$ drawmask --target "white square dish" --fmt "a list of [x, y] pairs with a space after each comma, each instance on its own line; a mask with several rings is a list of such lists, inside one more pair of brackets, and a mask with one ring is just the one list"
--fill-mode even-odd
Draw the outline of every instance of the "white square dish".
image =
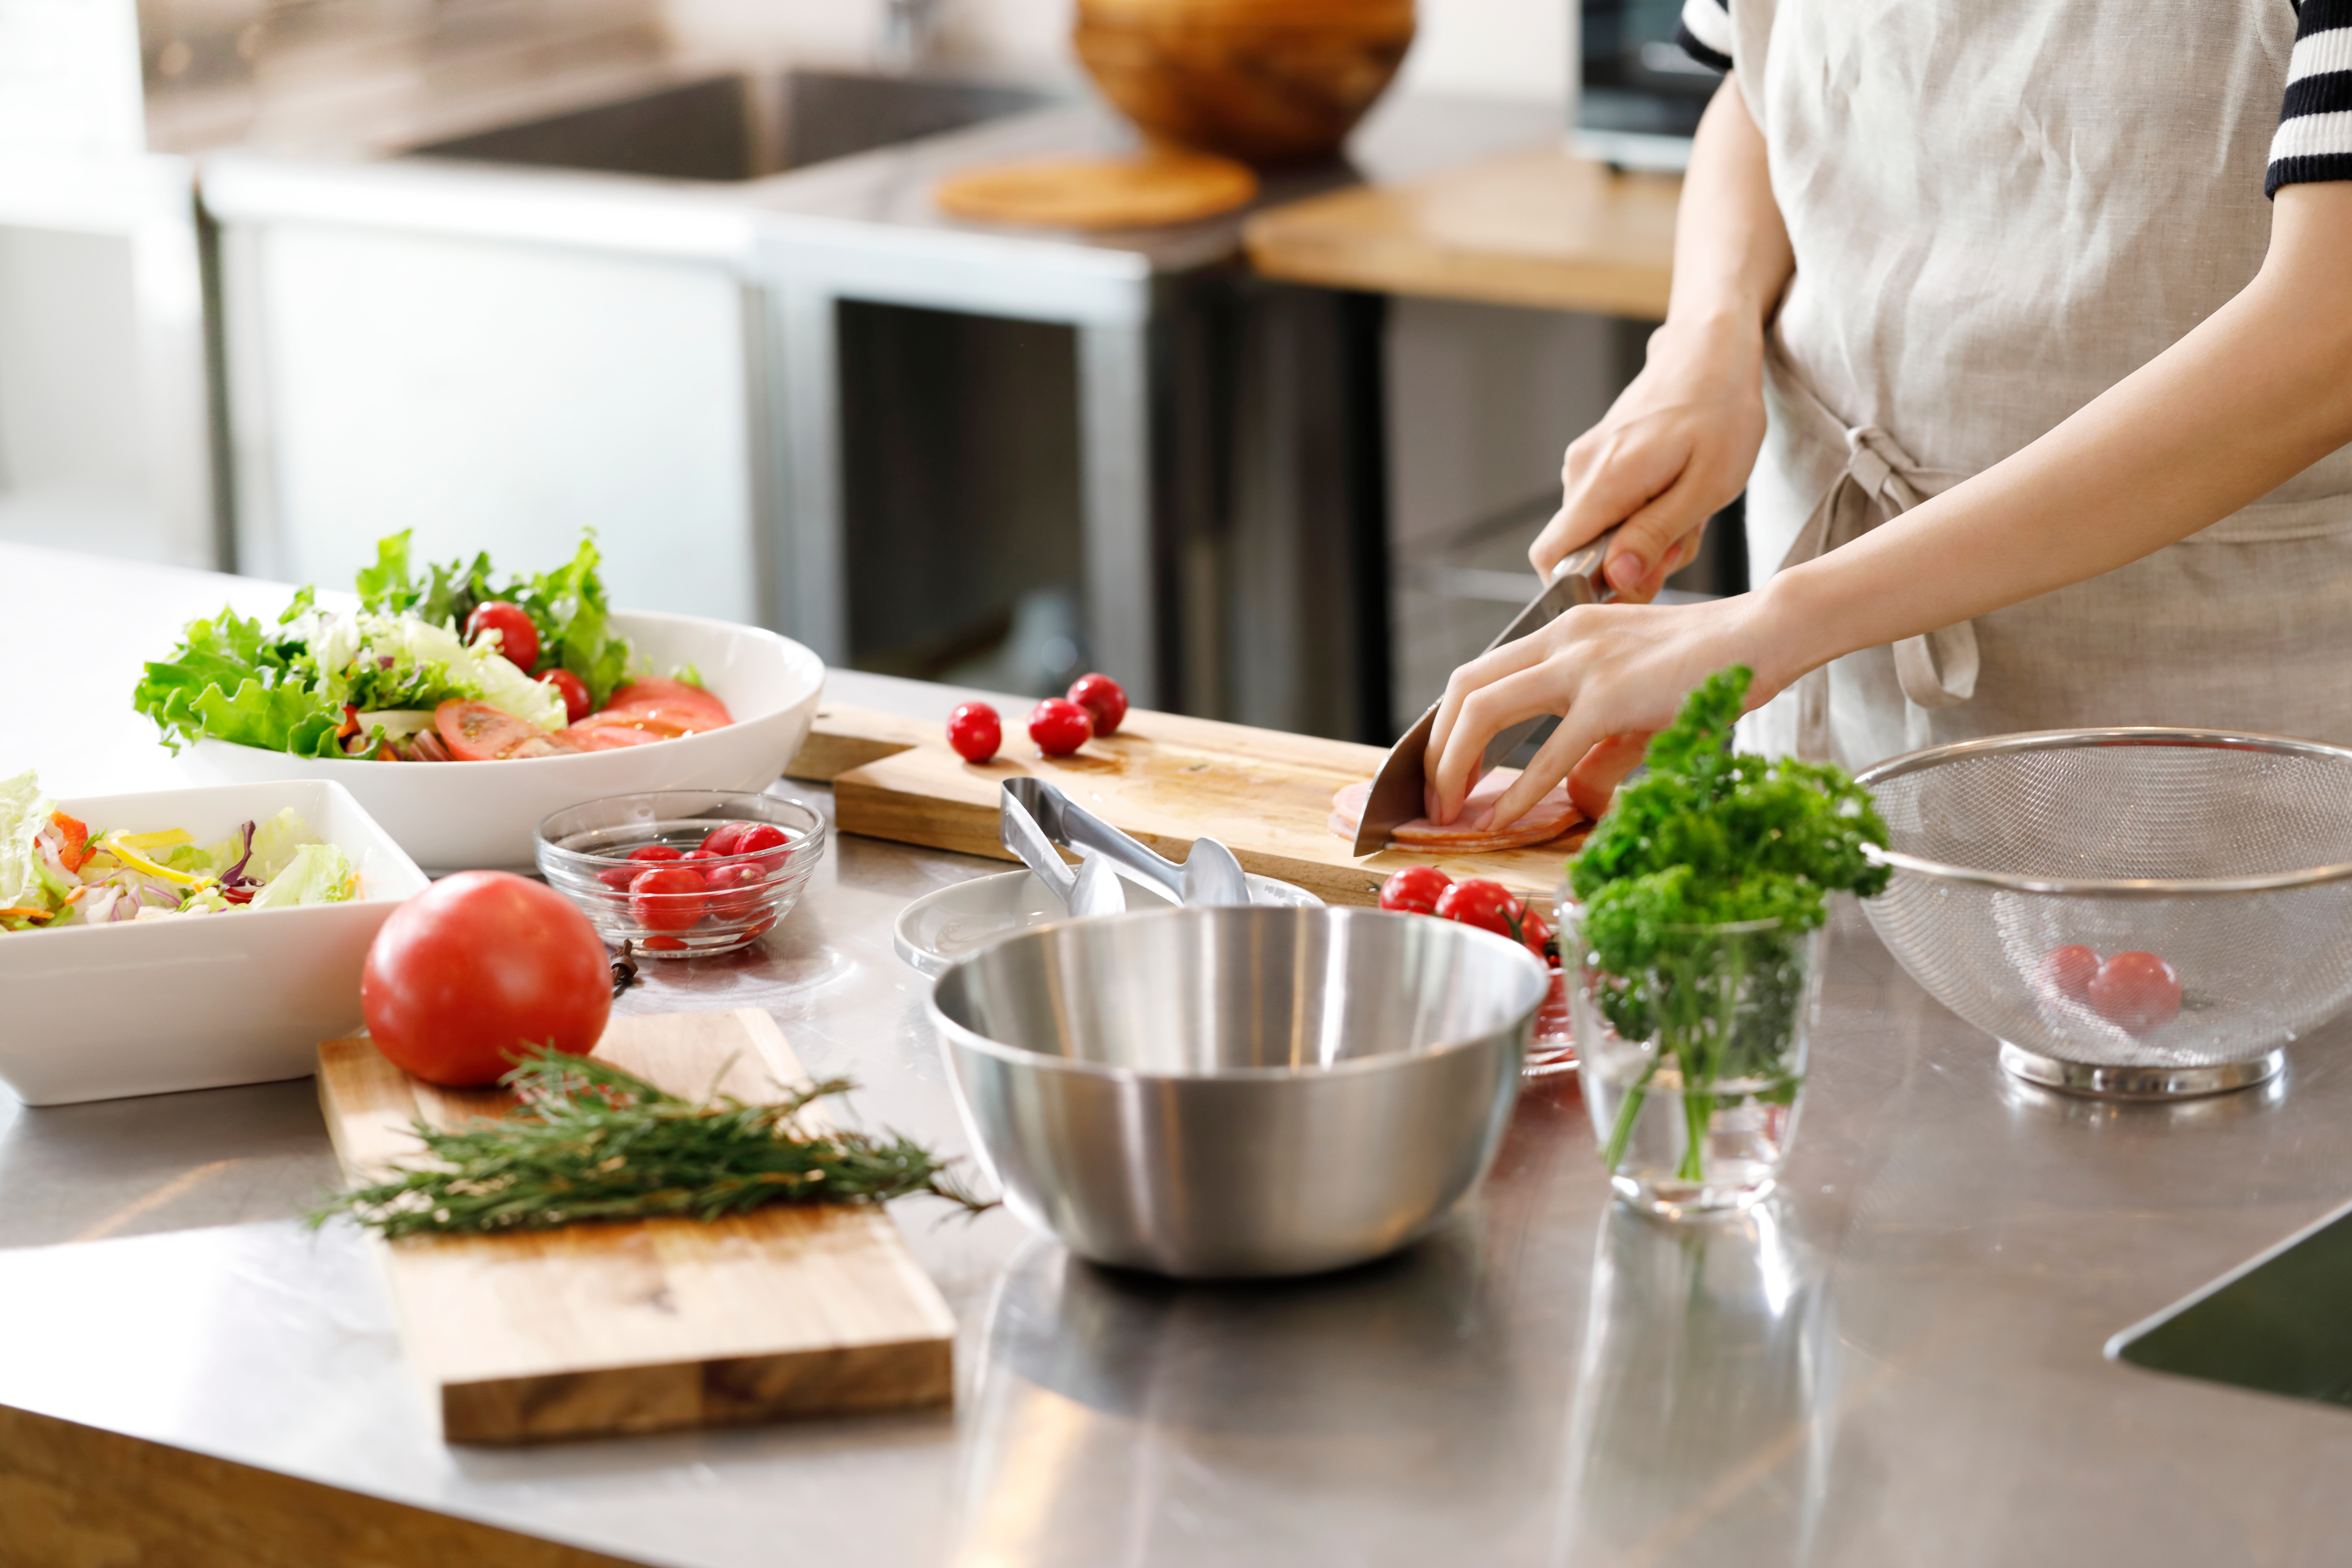
[[201, 843], [221, 839], [247, 820], [266, 820], [289, 805], [325, 840], [341, 847], [361, 877], [361, 898], [351, 901], [0, 935], [0, 1079], [28, 1104], [40, 1106], [299, 1078], [312, 1073], [317, 1041], [352, 1033], [361, 1023], [360, 978], [366, 950], [392, 909], [429, 884], [415, 863], [340, 784], [315, 779], [62, 799], [58, 807], [90, 826], [145, 831], [184, 827]]

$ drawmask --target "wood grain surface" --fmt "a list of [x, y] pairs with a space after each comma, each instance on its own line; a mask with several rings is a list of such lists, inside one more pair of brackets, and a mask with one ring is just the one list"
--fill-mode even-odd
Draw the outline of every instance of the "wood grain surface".
[[999, 788], [1005, 778], [1027, 773], [1055, 783], [1080, 805], [1172, 859], [1182, 860], [1195, 837], [1224, 841], [1246, 869], [1306, 888], [1332, 904], [1371, 905], [1387, 876], [1408, 865], [1434, 865], [1454, 877], [1486, 877], [1549, 902], [1562, 878], [1564, 858], [1583, 839], [1583, 826], [1546, 845], [1479, 855], [1452, 855], [1391, 849], [1359, 860], [1326, 823], [1339, 788], [1371, 776], [1384, 755], [1380, 748], [1139, 710], [1131, 710], [1118, 731], [1063, 759], [1045, 759], [1013, 721], [999, 756], [986, 764], [966, 763], [947, 746], [942, 727], [831, 703], [819, 711], [810, 741], [787, 768], [787, 775], [832, 783], [839, 831], [1007, 859], [998, 837]]
[[624, 1559], [23, 1410], [0, 1406], [0, 1568], [628, 1568]]
[[1258, 182], [1249, 167], [1230, 159], [1196, 153], [1160, 152], [1118, 158], [1062, 158], [1024, 162], [965, 171], [941, 181], [933, 196], [942, 211], [971, 221], [1084, 229], [1140, 227], [1194, 222], [1244, 206], [1257, 196]]
[[[778, 1206], [713, 1223], [671, 1218], [489, 1237], [409, 1237], [382, 1248], [407, 1352], [437, 1398], [446, 1439], [460, 1443], [510, 1443], [946, 1404], [951, 1396], [952, 1315], [880, 1207], [856, 1205]], [[717, 1091], [759, 1101], [806, 1079], [771, 1017], [757, 1009], [614, 1018], [595, 1054], [673, 1092], [697, 1099]], [[447, 1129], [512, 1107], [504, 1090], [444, 1091], [408, 1077], [363, 1039], [328, 1041], [320, 1047], [319, 1087], [329, 1129], [347, 1173], [364, 1176], [415, 1154], [414, 1120]]]
[[1416, 31], [1413, 0], [1077, 0], [1072, 47], [1108, 99], [1150, 137], [1169, 144], [1223, 154], [1262, 166], [1329, 159], [1393, 78]]
[[1667, 308], [1679, 179], [1669, 175], [1620, 174], [1549, 144], [1475, 163], [1396, 186], [1359, 186], [1270, 209], [1253, 216], [1244, 227], [1244, 245], [1255, 268], [1267, 277], [1326, 287], [1662, 320]]

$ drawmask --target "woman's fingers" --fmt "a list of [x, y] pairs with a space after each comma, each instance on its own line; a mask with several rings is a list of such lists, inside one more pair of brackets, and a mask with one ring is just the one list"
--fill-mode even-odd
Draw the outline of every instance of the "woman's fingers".
[[1587, 819], [1597, 821], [1607, 811], [1618, 784], [1643, 762], [1651, 732], [1634, 731], [1609, 737], [1591, 748], [1569, 773], [1567, 782], [1570, 801]]
[[1580, 723], [1572, 710], [1496, 803], [1492, 826], [1497, 829], [1507, 827], [1528, 811], [1565, 779], [1572, 780], [1580, 760], [1608, 741], [1595, 739], [1589, 724]]
[[[1424, 775], [1434, 783], [1437, 761], [1444, 753], [1461, 714], [1463, 705], [1471, 693], [1538, 663], [1546, 657], [1548, 628], [1490, 651], [1454, 670], [1438, 707], [1427, 752], [1429, 762]], [[1432, 812], [1432, 820], [1451, 820], [1451, 816], [1440, 819]]]
[[[1526, 719], [1569, 709], [1560, 689], [1569, 673], [1545, 662], [1508, 674], [1465, 695], [1458, 707], [1458, 716], [1441, 752], [1433, 749], [1427, 773], [1437, 796], [1433, 820], [1442, 824], [1454, 820], [1474, 784], [1487, 742], [1501, 731]], [[1568, 771], [1564, 763], [1553, 782]]]

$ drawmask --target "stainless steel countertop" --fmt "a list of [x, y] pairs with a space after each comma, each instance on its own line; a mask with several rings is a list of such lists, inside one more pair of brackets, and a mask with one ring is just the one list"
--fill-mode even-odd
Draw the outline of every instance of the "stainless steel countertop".
[[[2297, 1045], [2284, 1089], [2154, 1110], [2063, 1100], [2004, 1081], [1990, 1044], [1924, 997], [1855, 920], [1838, 926], [1811, 1085], [1785, 1192], [1753, 1216], [1678, 1231], [1612, 1208], [1573, 1082], [1530, 1089], [1484, 1193], [1439, 1234], [1397, 1259], [1328, 1279], [1249, 1289], [1181, 1287], [1095, 1271], [999, 1213], [965, 1226], [908, 1204], [898, 1221], [960, 1318], [956, 1412], [502, 1451], [446, 1448], [405, 1370], [381, 1285], [348, 1232], [309, 1237], [287, 1216], [333, 1174], [308, 1082], [34, 1111], [0, 1100], [0, 1403], [658, 1563], [717, 1567], [849, 1553], [867, 1564], [1705, 1564], [2339, 1563], [2352, 1526], [2352, 1416], [2105, 1363], [2103, 1340], [2333, 1206], [2352, 1190], [2352, 1079], [2341, 1026]], [[994, 865], [856, 837], [839, 840], [801, 908], [754, 951], [654, 973], [625, 1008], [758, 1005], [772, 1011], [811, 1069], [858, 1078], [862, 1115], [957, 1149], [963, 1142], [919, 1006], [920, 981], [889, 952], [888, 925], [907, 899]], [[140, 656], [227, 593], [259, 609], [282, 590], [0, 546], [0, 582], [53, 581], [68, 566], [109, 595], [104, 636], [68, 627], [71, 599], [45, 594], [0, 624], [0, 654], [20, 676], [0, 693], [0, 774], [37, 761], [60, 791], [142, 787], [171, 774], [123, 700]], [[835, 695], [930, 715], [954, 700], [944, 689], [841, 675]]]

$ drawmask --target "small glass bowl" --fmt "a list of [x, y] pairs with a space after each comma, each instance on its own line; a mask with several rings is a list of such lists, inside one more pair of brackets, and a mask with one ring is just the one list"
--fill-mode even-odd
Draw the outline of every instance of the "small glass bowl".
[[[536, 863], [546, 882], [579, 904], [608, 945], [630, 941], [640, 954], [677, 959], [735, 950], [761, 936], [795, 904], [823, 856], [827, 826], [819, 813], [798, 802], [765, 795], [701, 790], [669, 790], [610, 797], [563, 809], [543, 819], [536, 832]], [[709, 833], [726, 822], [766, 823], [784, 832], [787, 844], [754, 853], [688, 862], [630, 860], [630, 851], [657, 843], [683, 851], [698, 848]], [[635, 894], [629, 885], [644, 871], [683, 867], [721, 888]]]

